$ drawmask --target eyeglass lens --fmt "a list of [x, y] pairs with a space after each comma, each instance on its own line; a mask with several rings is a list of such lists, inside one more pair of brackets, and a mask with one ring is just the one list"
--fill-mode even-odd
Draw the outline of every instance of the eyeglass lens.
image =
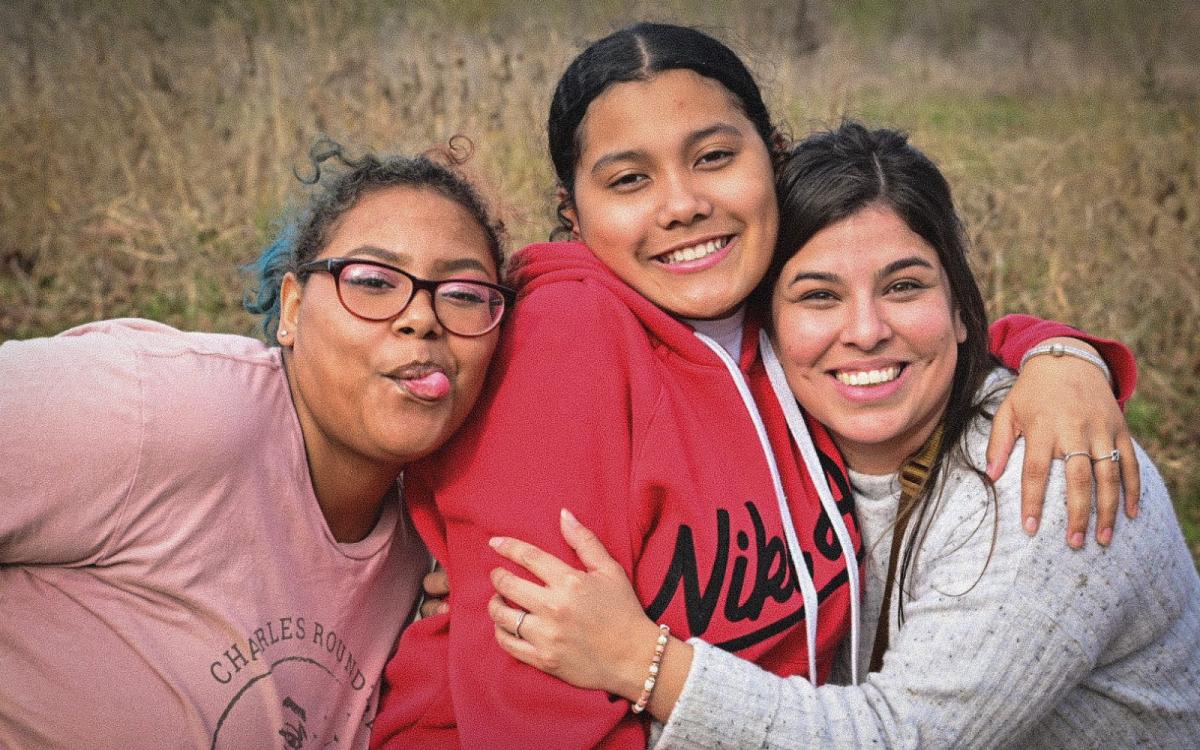
[[[342, 302], [352, 313], [366, 319], [383, 320], [399, 314], [409, 303], [414, 295], [412, 279], [394, 270], [373, 265], [353, 263], [344, 267], [339, 279], [339, 292]], [[504, 299], [500, 292], [487, 286], [466, 281], [446, 281], [437, 284], [433, 298], [434, 313], [441, 324], [451, 332], [466, 336], [482, 334], [492, 328], [504, 312]]]

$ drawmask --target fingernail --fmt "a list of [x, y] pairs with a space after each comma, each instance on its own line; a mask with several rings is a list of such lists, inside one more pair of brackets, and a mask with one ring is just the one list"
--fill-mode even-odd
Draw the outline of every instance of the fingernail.
[[561, 517], [567, 525], [573, 528], [578, 527], [580, 524], [573, 514], [565, 508], [561, 508]]
[[1111, 541], [1113, 533], [1113, 529], [1109, 527], [1101, 530], [1097, 536], [1097, 540], [1101, 545], [1108, 546]]
[[1027, 516], [1024, 522], [1024, 528], [1027, 534], [1034, 535], [1038, 528], [1038, 519], [1034, 516]]
[[989, 461], [986, 467], [985, 472], [988, 477], [994, 481], [998, 478], [996, 474], [996, 467], [997, 465], [995, 461]]
[[488, 544], [494, 549], [498, 549], [502, 545], [504, 541], [504, 537], [493, 537], [488, 540]]
[[1070, 538], [1069, 544], [1072, 548], [1077, 549], [1082, 548], [1084, 541], [1084, 533], [1076, 531], [1072, 534]]
[[450, 609], [450, 606], [447, 602], [443, 602], [438, 605], [437, 610], [437, 614], [443, 614], [448, 613]]

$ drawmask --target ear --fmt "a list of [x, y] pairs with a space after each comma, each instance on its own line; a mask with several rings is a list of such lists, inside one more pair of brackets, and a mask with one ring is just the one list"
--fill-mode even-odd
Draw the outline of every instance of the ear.
[[298, 328], [303, 286], [295, 274], [289, 272], [284, 277], [281, 283], [280, 294], [280, 315], [279, 326], [276, 336], [278, 342], [281, 346], [288, 347], [293, 346]]
[[963, 322], [961, 315], [961, 309], [956, 307], [954, 311], [954, 325], [957, 343], [961, 344], [965, 342], [967, 338], [967, 329]]
[[559, 213], [570, 222], [572, 239], [577, 240], [580, 238], [580, 230], [577, 210], [568, 192], [563, 186], [559, 185], [556, 190], [556, 202], [559, 207]]

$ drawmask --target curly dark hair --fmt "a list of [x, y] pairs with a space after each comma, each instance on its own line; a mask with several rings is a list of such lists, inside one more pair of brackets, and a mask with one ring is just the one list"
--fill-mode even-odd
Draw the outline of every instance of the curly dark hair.
[[[350, 157], [341, 145], [327, 138], [316, 140], [308, 153], [313, 175], [305, 177], [292, 170], [299, 182], [317, 188], [298, 218], [284, 221], [281, 230], [255, 261], [245, 267], [255, 280], [255, 288], [244, 300], [245, 310], [262, 317], [262, 330], [267, 340], [272, 340], [280, 315], [280, 288], [284, 276], [316, 257], [326, 245], [341, 216], [356, 205], [363, 196], [374, 191], [396, 186], [431, 189], [462, 206], [476, 221], [483, 231], [498, 272], [503, 275], [506, 236], [503, 223], [494, 218], [476, 188], [455, 168], [470, 157], [471, 143], [465, 137], [454, 137], [447, 147], [416, 156], [380, 156], [368, 153], [356, 158]], [[336, 168], [330, 169], [328, 164], [332, 159]]]

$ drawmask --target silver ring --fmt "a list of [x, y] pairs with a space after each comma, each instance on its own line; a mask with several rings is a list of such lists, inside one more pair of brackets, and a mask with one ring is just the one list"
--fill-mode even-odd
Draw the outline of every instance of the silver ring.
[[1119, 449], [1114, 448], [1110, 453], [1099, 456], [1090, 456], [1093, 463], [1106, 460], [1113, 462], [1118, 462], [1121, 458]]
[[1090, 460], [1092, 455], [1087, 451], [1071, 451], [1073, 452], [1068, 452], [1063, 455], [1062, 460], [1065, 464], [1071, 458], [1077, 456], [1087, 456]]
[[519, 639], [523, 639], [523, 636], [521, 634], [521, 627], [525, 618], [529, 612], [525, 611], [522, 611], [519, 616], [517, 620], [516, 626], [514, 631], [514, 635]]

